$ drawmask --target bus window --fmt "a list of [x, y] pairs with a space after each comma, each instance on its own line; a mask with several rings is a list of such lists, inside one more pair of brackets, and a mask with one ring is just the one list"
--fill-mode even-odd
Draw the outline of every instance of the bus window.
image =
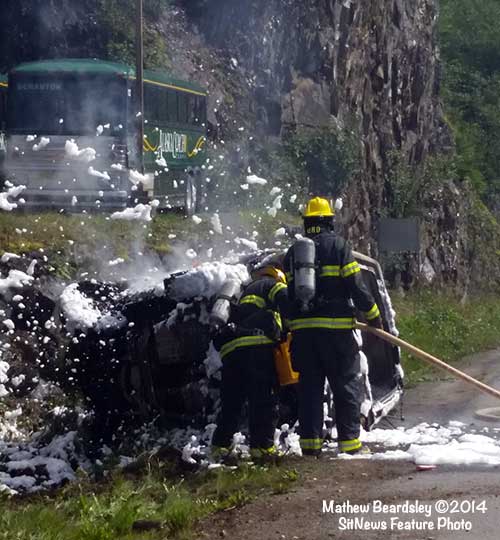
[[156, 88], [150, 85], [144, 85], [144, 110], [145, 120], [152, 121], [158, 118], [157, 107], [158, 103], [157, 94]]
[[201, 125], [205, 123], [206, 116], [205, 105], [205, 98], [201, 96], [195, 96], [195, 102], [194, 119], [193, 123], [197, 125]]
[[178, 121], [177, 98], [177, 93], [171, 90], [167, 91], [168, 111], [168, 121], [176, 123]]
[[197, 96], [193, 95], [188, 95], [186, 96], [187, 104], [187, 119], [189, 124], [197, 124], [196, 120], [197, 114], [196, 115]]
[[187, 123], [188, 119], [188, 110], [187, 108], [188, 104], [188, 100], [186, 94], [179, 92], [177, 93], [178, 107], [178, 122], [183, 124]]
[[158, 119], [163, 123], [167, 122], [169, 118], [168, 115], [168, 93], [163, 89], [158, 89]]
[[198, 123], [202, 125], [206, 125], [207, 117], [206, 112], [206, 97], [204, 96], [199, 96], [197, 99], [198, 108], [197, 109]]

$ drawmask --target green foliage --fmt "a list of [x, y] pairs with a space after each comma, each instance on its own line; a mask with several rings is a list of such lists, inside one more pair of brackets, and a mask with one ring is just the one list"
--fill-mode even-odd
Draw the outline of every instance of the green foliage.
[[182, 531], [190, 529], [197, 518], [200, 517], [201, 512], [197, 507], [197, 502], [184, 493], [176, 493], [167, 499], [168, 502], [164, 505], [164, 512], [163, 516], [166, 524], [172, 535], [179, 535]]
[[[394, 296], [393, 301], [397, 316], [397, 324], [401, 338], [447, 362], [452, 362], [466, 355], [498, 346], [500, 342], [498, 330], [500, 326], [500, 300], [498, 296], [490, 294], [472, 297], [468, 302], [461, 302], [453, 292], [429, 290], [416, 290], [403, 297]], [[403, 351], [403, 364], [409, 383], [412, 384], [420, 380], [435, 377], [439, 372], [424, 362], [412, 357]]]
[[[62, 0], [57, 2], [44, 0], [5, 0], [6, 6], [2, 5], [2, 31], [0, 35], [0, 73], [22, 62], [47, 58], [70, 57], [94, 57], [130, 63], [134, 62], [135, 0]], [[168, 67], [168, 60], [165, 41], [156, 26], [163, 8], [169, 4], [171, 0], [144, 0], [144, 50], [146, 67]]]
[[268, 468], [257, 467], [241, 464], [236, 471], [217, 470], [208, 476], [212, 479], [209, 483], [205, 480], [199, 492], [205, 497], [218, 501], [217, 506], [218, 510], [242, 506], [250, 501], [257, 495], [263, 493], [282, 493], [288, 490], [298, 479], [298, 474], [296, 470], [283, 469], [275, 466]]
[[[0, 540], [116, 540], [155, 540], [159, 538], [182, 539], [193, 538], [193, 529], [197, 521], [213, 512], [244, 504], [263, 493], [284, 492], [297, 480], [297, 473], [276, 467], [269, 469], [243, 466], [237, 470], [225, 470], [207, 471], [188, 476], [182, 481], [167, 477], [168, 464], [162, 463], [151, 464], [145, 476], [126, 477], [119, 473], [109, 476], [105, 484], [97, 485], [84, 480], [79, 485], [73, 484], [66, 487], [58, 494], [51, 497], [35, 496], [27, 500], [1, 500], [2, 508], [0, 515]], [[156, 523], [156, 530], [144, 531], [134, 530], [133, 524], [139, 521], [147, 521]]]
[[[269, 180], [269, 184], [263, 187], [257, 185], [245, 195], [241, 192], [240, 184], [245, 183], [245, 175], [241, 176], [242, 167], [229, 172], [226, 166], [227, 191], [231, 196], [229, 201], [232, 206], [235, 202], [235, 195], [239, 195], [237, 203], [239, 208], [260, 208], [270, 204], [269, 191], [271, 187], [280, 187], [284, 196], [281, 202], [283, 209], [296, 211], [297, 203], [306, 199], [310, 193], [331, 197], [339, 196], [352, 177], [360, 169], [360, 152], [359, 141], [352, 130], [329, 127], [330, 128], [302, 129], [295, 133], [290, 133], [281, 140], [267, 139], [264, 144], [249, 148], [250, 161], [253, 172]], [[225, 168], [226, 163], [217, 163], [215, 151], [212, 162], [215, 167], [214, 176], [221, 173], [218, 169]], [[290, 203], [290, 195], [296, 195], [294, 202]]]
[[485, 74], [496, 72], [500, 65], [500, 35], [498, 31], [498, 22], [500, 15], [500, 3], [496, 0], [441, 0], [441, 15], [440, 28], [442, 39], [442, 48], [447, 60], [458, 60], [461, 64], [469, 66]]
[[[483, 202], [476, 198], [471, 201], [471, 208], [470, 213], [472, 217], [467, 222], [467, 237], [469, 238], [468, 249], [468, 257], [473, 263], [471, 280], [478, 286], [498, 292], [500, 286], [498, 277], [500, 274], [500, 226], [498, 222]], [[478, 283], [474, 279], [474, 275], [476, 268], [479, 275], [483, 275], [487, 278], [484, 283]], [[484, 269], [487, 269], [487, 273], [484, 273]]]
[[[135, 11], [135, 0], [100, 0], [98, 3], [97, 16], [104, 39], [103, 45], [106, 51], [105, 57], [114, 60], [118, 60], [131, 65], [135, 64], [135, 28], [133, 15]], [[144, 30], [144, 62], [146, 67], [164, 67], [168, 62], [165, 42], [158, 30], [151, 24], [146, 24]], [[151, 22], [157, 20], [163, 6], [167, 2], [149, 0], [144, 3], [144, 13], [146, 19], [149, 15]]]
[[425, 206], [422, 202], [428, 195], [430, 191], [438, 189], [446, 180], [457, 180], [457, 166], [454, 158], [445, 155], [429, 156], [424, 163], [417, 167], [409, 165], [404, 155], [397, 150], [388, 155], [388, 165], [385, 180], [385, 186], [387, 198], [387, 203], [384, 209], [386, 217], [397, 218], [402, 218], [421, 215]]
[[[297, 209], [297, 204], [292, 204], [289, 199], [291, 195], [296, 195], [299, 201], [305, 198], [308, 191], [305, 171], [297, 166], [291, 153], [288, 145], [280, 140], [270, 138], [265, 140], [264, 144], [256, 144], [255, 142], [231, 144], [226, 145], [210, 142], [207, 151], [207, 163], [209, 167], [206, 174], [210, 179], [208, 186], [210, 208], [220, 211], [253, 211], [269, 207], [277, 195], [270, 196], [270, 192], [273, 187], [279, 187], [284, 195], [281, 201], [283, 210]], [[265, 185], [252, 185], [246, 191], [240, 187], [247, 183], [248, 167], [250, 167], [251, 173], [266, 179], [269, 182]], [[267, 220], [267, 214], [261, 212], [263, 220]]]
[[[261, 194], [260, 199], [256, 197], [252, 204], [253, 208], [261, 208], [265, 203], [269, 204], [269, 189], [274, 186], [280, 187], [285, 195], [282, 200], [282, 204], [284, 209], [292, 211], [297, 208], [297, 202], [290, 204], [289, 195], [297, 195], [297, 201], [304, 200], [307, 196], [309, 189], [307, 178], [307, 174], [303, 167], [299, 165], [293, 153], [291, 141], [287, 140], [283, 141], [275, 141], [268, 139], [265, 144], [252, 150], [252, 157], [255, 164], [262, 173], [261, 175], [270, 180], [270, 186], [266, 186], [260, 190]], [[256, 195], [259, 193], [254, 189]]]
[[354, 131], [332, 127], [309, 130], [301, 130], [289, 136], [285, 142], [285, 152], [297, 169], [306, 179], [309, 192], [325, 196], [335, 197], [339, 195], [360, 166], [360, 153], [359, 140]]
[[441, 5], [440, 30], [441, 46], [444, 65], [443, 96], [447, 118], [452, 128], [457, 146], [458, 156], [457, 166], [460, 177], [468, 179], [488, 204], [494, 204], [500, 200], [500, 86], [500, 35], [497, 22], [500, 15], [500, 3], [496, 0], [442, 0]]

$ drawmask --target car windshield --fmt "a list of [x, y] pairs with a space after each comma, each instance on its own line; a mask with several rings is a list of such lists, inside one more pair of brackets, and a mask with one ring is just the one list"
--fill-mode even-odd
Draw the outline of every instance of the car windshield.
[[107, 133], [117, 133], [126, 125], [126, 81], [113, 77], [93, 76], [76, 77], [46, 76], [16, 76], [11, 81], [12, 97], [9, 97], [9, 130], [13, 133], [34, 133], [75, 135], [84, 134], [95, 134], [98, 126], [109, 126]]

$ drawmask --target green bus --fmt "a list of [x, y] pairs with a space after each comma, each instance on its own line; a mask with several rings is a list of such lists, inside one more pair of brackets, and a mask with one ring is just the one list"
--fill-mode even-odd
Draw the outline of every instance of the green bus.
[[136, 79], [134, 69], [127, 65], [92, 59], [56, 59], [21, 64], [9, 72], [9, 104], [7, 114], [7, 153], [5, 166], [7, 178], [16, 184], [26, 185], [26, 189], [21, 195], [27, 207], [40, 207], [90, 209], [94, 208], [117, 209], [132, 204], [146, 195], [159, 200], [161, 208], [184, 208], [188, 215], [193, 214], [201, 203], [202, 186], [201, 169], [205, 160], [204, 149], [206, 130], [206, 91], [198, 84], [174, 79], [165, 73], [144, 70], [144, 129], [143, 154], [144, 174], [140, 174], [142, 162], [139, 150], [139, 119], [141, 115], [135, 99]]
[[[8, 75], [0, 74], [0, 182], [2, 175], [3, 163], [6, 149], [5, 134], [6, 113], [7, 107], [6, 101], [7, 99], [7, 91], [8, 87], [7, 76]], [[0, 186], [1, 189], [1, 183]]]

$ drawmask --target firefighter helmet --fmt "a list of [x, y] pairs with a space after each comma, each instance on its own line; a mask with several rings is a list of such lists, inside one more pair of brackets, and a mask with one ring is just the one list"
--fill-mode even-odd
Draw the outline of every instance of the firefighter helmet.
[[264, 265], [266, 266], [257, 267], [252, 270], [252, 277], [256, 278], [257, 277], [261, 277], [266, 276], [271, 277], [280, 282], [286, 284], [286, 277], [283, 271], [276, 267], [269, 265]]
[[309, 200], [307, 204], [306, 209], [303, 215], [304, 218], [315, 217], [321, 218], [322, 217], [334, 217], [334, 212], [328, 200], [320, 197], [316, 197]]

